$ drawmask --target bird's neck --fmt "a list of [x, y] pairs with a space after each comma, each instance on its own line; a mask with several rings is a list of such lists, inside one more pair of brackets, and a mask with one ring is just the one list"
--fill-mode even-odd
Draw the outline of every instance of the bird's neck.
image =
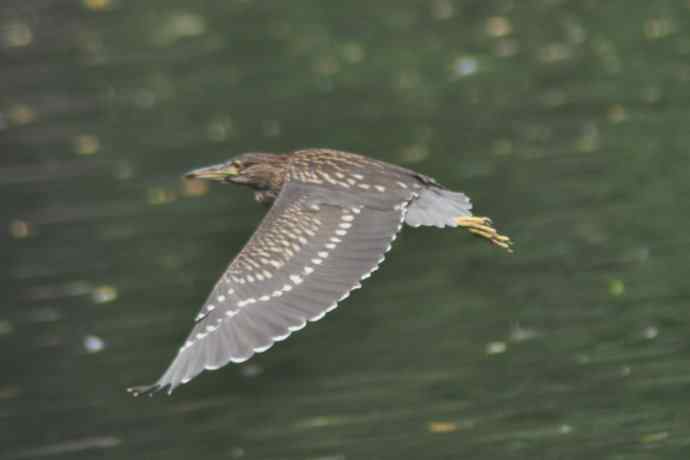
[[286, 155], [270, 154], [262, 154], [261, 163], [251, 166], [241, 178], [241, 181], [235, 181], [249, 186], [255, 190], [255, 197], [257, 201], [264, 203], [271, 203], [280, 192], [286, 179], [288, 167], [288, 159]]

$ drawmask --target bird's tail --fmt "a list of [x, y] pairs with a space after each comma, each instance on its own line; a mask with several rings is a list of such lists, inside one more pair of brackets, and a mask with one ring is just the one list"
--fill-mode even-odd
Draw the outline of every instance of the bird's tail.
[[405, 221], [410, 226], [417, 227], [422, 225], [429, 226], [434, 226], [442, 228], [447, 226], [454, 227], [458, 226], [456, 220], [460, 217], [472, 216], [471, 210], [472, 206], [469, 198], [464, 194], [460, 192], [456, 192], [433, 186], [431, 186], [422, 190], [417, 198], [411, 202], [408, 208]]
[[430, 186], [422, 190], [417, 198], [409, 204], [405, 220], [408, 225], [415, 227], [422, 225], [441, 227], [462, 227], [476, 235], [486, 239], [512, 253], [512, 242], [510, 238], [497, 232], [492, 225], [491, 218], [475, 216], [471, 213], [472, 206], [471, 201], [465, 194], [448, 190], [434, 186]]

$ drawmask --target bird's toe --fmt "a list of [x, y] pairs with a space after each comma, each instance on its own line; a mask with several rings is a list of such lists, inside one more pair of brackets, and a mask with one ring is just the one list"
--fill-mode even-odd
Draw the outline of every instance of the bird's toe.
[[476, 235], [484, 238], [496, 245], [503, 248], [512, 253], [513, 242], [508, 236], [500, 234], [493, 228], [491, 219], [487, 217], [477, 216], [462, 216], [455, 219], [457, 225], [465, 228], [472, 233]]

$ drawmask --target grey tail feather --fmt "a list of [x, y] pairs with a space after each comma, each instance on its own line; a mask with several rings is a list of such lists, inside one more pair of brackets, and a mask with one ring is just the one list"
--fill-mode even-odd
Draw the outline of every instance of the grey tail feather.
[[464, 216], [471, 216], [472, 205], [470, 200], [464, 193], [456, 192], [432, 185], [422, 190], [419, 195], [409, 206], [405, 221], [409, 225], [415, 227], [422, 225], [442, 227], [448, 226], [453, 227], [457, 227], [456, 218]]

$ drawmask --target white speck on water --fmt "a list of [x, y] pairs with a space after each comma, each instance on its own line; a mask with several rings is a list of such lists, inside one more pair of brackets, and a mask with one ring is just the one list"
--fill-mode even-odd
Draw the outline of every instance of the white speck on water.
[[575, 355], [575, 360], [577, 364], [581, 364], [582, 365], [588, 364], [592, 361], [590, 356], [586, 354], [579, 353]]
[[561, 434], [568, 434], [572, 433], [573, 429], [574, 428], [570, 425], [567, 424], [563, 424], [559, 426], [558, 431]]
[[241, 375], [246, 378], [254, 378], [258, 376], [263, 372], [263, 368], [259, 365], [252, 363], [244, 365], [240, 368]]
[[507, 349], [507, 345], [505, 342], [499, 341], [495, 341], [488, 343], [486, 347], [486, 353], [490, 355], [504, 353]]
[[530, 328], [526, 328], [519, 325], [516, 325], [511, 329], [510, 336], [511, 341], [518, 342], [522, 342], [530, 340], [538, 336], [538, 332], [535, 330]]
[[645, 339], [649, 339], [650, 340], [654, 339], [659, 335], [659, 331], [657, 327], [653, 326], [648, 326], [642, 331], [642, 335]]
[[118, 295], [117, 289], [112, 286], [105, 285], [96, 287], [92, 292], [92, 298], [94, 302], [100, 304], [112, 302], [117, 299]]
[[207, 30], [206, 19], [202, 16], [197, 14], [184, 12], [177, 12], [173, 13], [168, 13], [167, 17], [163, 17], [154, 38], [155, 43], [162, 46], [169, 46], [181, 39], [196, 37], [205, 34]]
[[7, 335], [11, 334], [14, 330], [13, 324], [6, 320], [0, 320], [0, 336]]
[[85, 349], [88, 353], [97, 353], [103, 351], [106, 345], [103, 339], [97, 336], [93, 335], [86, 335], [83, 340], [83, 345]]
[[455, 75], [459, 77], [463, 77], [471, 75], [476, 73], [479, 69], [479, 63], [477, 59], [469, 56], [465, 56], [457, 59], [453, 67]]
[[29, 46], [33, 40], [33, 33], [30, 27], [26, 23], [20, 22], [11, 22], [7, 24], [4, 24], [0, 31], [1, 32], [4, 46], [8, 48]]

